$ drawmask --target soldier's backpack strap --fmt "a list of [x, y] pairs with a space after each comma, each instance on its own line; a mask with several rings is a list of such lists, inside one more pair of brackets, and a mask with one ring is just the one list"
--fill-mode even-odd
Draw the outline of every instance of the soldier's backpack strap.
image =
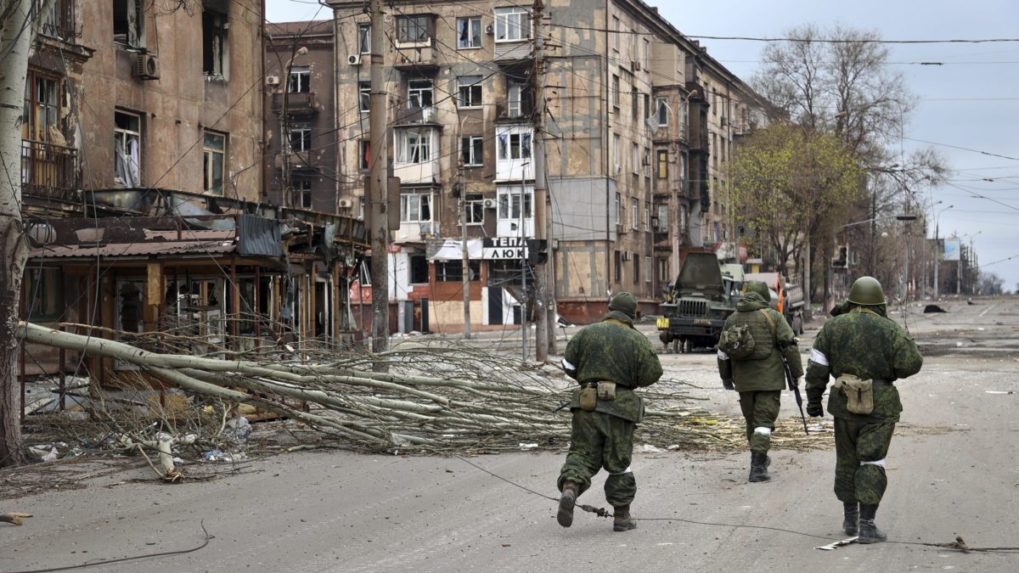
[[767, 309], [758, 309], [763, 314], [770, 326], [774, 338], [776, 336], [777, 330], [776, 325], [773, 319], [767, 311]]

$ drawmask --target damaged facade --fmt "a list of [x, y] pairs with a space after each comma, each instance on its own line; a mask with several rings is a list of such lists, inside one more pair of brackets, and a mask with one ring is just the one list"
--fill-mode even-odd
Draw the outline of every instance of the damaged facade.
[[[356, 340], [347, 298], [348, 276], [365, 250], [366, 234], [361, 220], [336, 214], [329, 204], [319, 211], [267, 202], [265, 175], [263, 16], [259, 4], [211, 0], [185, 8], [177, 2], [126, 0], [96, 4], [56, 0], [52, 27], [44, 26], [30, 64], [22, 168], [26, 219], [34, 242], [24, 287], [24, 317], [45, 325], [68, 323], [98, 327], [90, 336], [125, 338], [148, 331], [191, 337], [196, 354], [225, 350], [246, 351], [265, 348], [349, 345]], [[83, 366], [78, 357], [26, 344], [21, 362], [24, 375], [50, 374]], [[119, 384], [124, 370], [112, 359], [86, 361], [88, 375], [106, 384]]]
[[[748, 87], [640, 0], [553, 0], [545, 4], [544, 31], [550, 48], [544, 64], [547, 185], [552, 198], [553, 233], [549, 240], [558, 312], [570, 321], [588, 323], [604, 313], [609, 293], [628, 289], [636, 295], [644, 312], [654, 312], [665, 286], [675, 277], [685, 251], [716, 247], [732, 236], [724, 172], [736, 134], [748, 131], [759, 100]], [[519, 251], [512, 248], [519, 240], [535, 238], [533, 200], [534, 95], [533, 20], [530, 7], [493, 2], [394, 2], [386, 13], [385, 77], [388, 96], [391, 175], [399, 179], [400, 228], [392, 234], [390, 298], [401, 312], [428, 318], [407, 325], [442, 333], [463, 329], [462, 247], [465, 241], [469, 254], [472, 328], [481, 330], [519, 323], [525, 294]], [[340, 200], [359, 205], [364, 199], [369, 144], [368, 113], [369, 19], [361, 3], [335, 1], [337, 144], [339, 155]]]

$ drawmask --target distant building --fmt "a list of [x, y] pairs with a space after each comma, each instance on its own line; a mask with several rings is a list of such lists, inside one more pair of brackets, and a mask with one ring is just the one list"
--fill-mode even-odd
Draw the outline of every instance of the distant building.
[[357, 215], [352, 201], [340, 201], [338, 194], [341, 187], [337, 166], [335, 87], [334, 71], [337, 61], [334, 51], [333, 21], [304, 22], [270, 23], [266, 25], [266, 92], [269, 103], [266, 107], [265, 128], [268, 134], [267, 149], [267, 197], [273, 204], [353, 216]]
[[[553, 212], [552, 258], [558, 313], [576, 322], [589, 322], [604, 313], [610, 292], [632, 291], [646, 312], [653, 312], [666, 284], [674, 279], [685, 250], [715, 247], [733, 238], [723, 164], [731, 156], [733, 138], [749, 131], [756, 96], [738, 79], [640, 0], [577, 1], [546, 8], [544, 29], [550, 46], [544, 72], [547, 107], [547, 174]], [[390, 300], [423, 307], [433, 332], [462, 329], [461, 216], [468, 222], [473, 329], [519, 323], [522, 303], [521, 259], [494, 258], [504, 252], [489, 248], [497, 242], [534, 238], [533, 23], [530, 6], [443, 0], [426, 3], [399, 0], [387, 4], [385, 65], [392, 175], [400, 179], [401, 228], [392, 235]], [[335, 11], [339, 166], [343, 200], [363, 202], [368, 151], [368, 57], [371, 27], [362, 2], [329, 0]]]

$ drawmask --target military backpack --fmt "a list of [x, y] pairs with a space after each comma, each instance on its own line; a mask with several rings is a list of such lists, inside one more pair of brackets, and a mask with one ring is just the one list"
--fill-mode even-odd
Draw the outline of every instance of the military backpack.
[[[731, 358], [737, 360], [745, 360], [753, 358], [763, 358], [767, 356], [755, 356], [755, 350], [757, 346], [751, 332], [750, 324], [734, 324], [726, 327], [721, 334], [719, 339], [718, 348]], [[774, 335], [775, 325], [772, 318], [765, 309], [759, 310], [766, 317]]]

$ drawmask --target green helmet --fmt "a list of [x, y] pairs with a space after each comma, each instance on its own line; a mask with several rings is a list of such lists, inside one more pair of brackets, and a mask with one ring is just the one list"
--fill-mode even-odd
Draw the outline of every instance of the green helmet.
[[764, 282], [758, 281], [750, 281], [745, 285], [744, 294], [755, 293], [761, 296], [765, 302], [770, 302], [770, 292], [768, 287]]
[[623, 291], [613, 296], [609, 303], [608, 308], [611, 311], [618, 311], [624, 313], [632, 319], [636, 319], [636, 313], [637, 303], [635, 298], [631, 293]]
[[857, 279], [853, 284], [850, 290], [848, 300], [850, 303], [862, 306], [873, 306], [886, 304], [886, 302], [880, 282], [875, 278], [868, 276], [864, 276]]

